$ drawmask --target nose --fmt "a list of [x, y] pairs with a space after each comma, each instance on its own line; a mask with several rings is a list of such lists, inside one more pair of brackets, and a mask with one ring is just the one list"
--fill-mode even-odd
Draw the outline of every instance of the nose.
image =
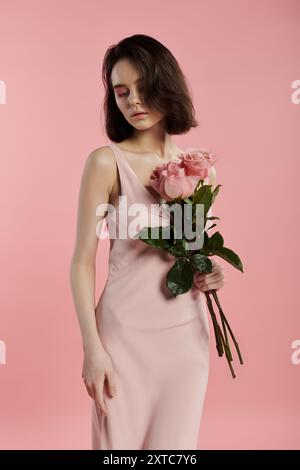
[[139, 95], [137, 90], [133, 90], [132, 93], [129, 94], [128, 99], [130, 105], [140, 104], [141, 102]]

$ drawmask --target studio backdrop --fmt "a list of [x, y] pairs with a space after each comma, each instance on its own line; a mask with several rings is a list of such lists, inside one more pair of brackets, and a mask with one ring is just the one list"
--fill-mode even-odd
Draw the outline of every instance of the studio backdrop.
[[[225, 357], [218, 357], [210, 318], [210, 373], [199, 437], [200, 449], [299, 449], [300, 332], [298, 283], [300, 259], [298, 249], [299, 214], [300, 32], [300, 2], [296, 0], [234, 0], [141, 1], [55, 0], [0, 0], [0, 90], [1, 220], [0, 395], [0, 449], [91, 449], [90, 399], [81, 378], [83, 354], [80, 333], [70, 289], [69, 270], [75, 239], [77, 208], [80, 180], [87, 157], [93, 150], [108, 144], [104, 128], [102, 62], [107, 47], [132, 34], [146, 34], [156, 38], [172, 51], [184, 73], [194, 104], [198, 126], [185, 134], [173, 137], [181, 149], [193, 147], [210, 149], [217, 157], [215, 167], [220, 188], [212, 210], [225, 243], [239, 255], [243, 263], [243, 273], [224, 261], [225, 285], [217, 292], [244, 357], [241, 365], [233, 347], [235, 378], [231, 374]], [[109, 239], [100, 240], [97, 258], [96, 294], [97, 300], [106, 282]]]

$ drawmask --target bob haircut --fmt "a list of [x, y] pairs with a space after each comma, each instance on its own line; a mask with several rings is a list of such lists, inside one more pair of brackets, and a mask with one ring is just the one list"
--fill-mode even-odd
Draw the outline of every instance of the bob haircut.
[[195, 119], [195, 111], [185, 78], [175, 58], [169, 50], [157, 40], [149, 36], [141, 34], [136, 34], [121, 40], [118, 44], [110, 46], [105, 53], [102, 69], [102, 79], [105, 90], [105, 94], [103, 106], [105, 117], [105, 128], [108, 138], [115, 142], [120, 142], [133, 135], [134, 127], [128, 123], [117, 106], [111, 80], [111, 71], [118, 60], [125, 58], [135, 65], [143, 80], [143, 100], [150, 109], [157, 110], [163, 113], [165, 121], [165, 131], [169, 134], [185, 134], [193, 127], [197, 127], [199, 123]]

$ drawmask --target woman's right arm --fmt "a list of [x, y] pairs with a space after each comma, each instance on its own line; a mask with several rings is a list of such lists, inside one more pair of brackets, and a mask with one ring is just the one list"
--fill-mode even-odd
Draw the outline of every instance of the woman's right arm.
[[76, 237], [75, 246], [70, 267], [70, 280], [72, 293], [81, 332], [84, 355], [84, 361], [82, 375], [89, 395], [98, 402], [102, 411], [106, 414], [106, 408], [103, 398], [103, 392], [105, 376], [107, 376], [108, 384], [111, 395], [115, 392], [115, 386], [111, 361], [102, 344], [98, 333], [95, 314], [95, 262], [99, 239], [98, 237], [101, 232], [98, 228], [102, 224], [105, 217], [105, 211], [96, 215], [97, 208], [100, 204], [104, 205], [108, 204], [116, 176], [116, 166], [113, 157], [106, 147], [102, 147], [91, 152], [86, 161], [82, 176], [79, 194]]

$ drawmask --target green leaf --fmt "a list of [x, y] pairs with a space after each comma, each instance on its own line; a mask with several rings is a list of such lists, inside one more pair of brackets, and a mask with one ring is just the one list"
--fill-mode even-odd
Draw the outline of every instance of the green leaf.
[[192, 200], [191, 200], [188, 198], [184, 198], [183, 201], [188, 204], [192, 204], [193, 203]]
[[209, 242], [209, 247], [211, 252], [215, 253], [216, 250], [218, 250], [223, 247], [224, 240], [220, 232], [216, 232], [210, 237]]
[[219, 188], [223, 185], [218, 184], [214, 190], [213, 189], [212, 196], [212, 200], [211, 204], [213, 204], [217, 195], [219, 191]]
[[195, 192], [193, 195], [193, 201], [194, 203], [198, 203], [202, 202], [202, 198], [204, 198], [204, 196], [207, 191], [207, 185], [201, 185]]
[[223, 246], [223, 247], [214, 251], [214, 254], [219, 256], [228, 262], [241, 272], [244, 272], [242, 262], [239, 257], [235, 252], [230, 249]]
[[183, 294], [187, 292], [192, 286], [193, 278], [193, 273], [191, 265], [188, 259], [184, 258], [178, 258], [172, 267], [169, 271], [167, 275], [167, 286], [174, 295]]
[[217, 226], [217, 224], [213, 224], [207, 228], [206, 231], [210, 230], [211, 229], [216, 226]]
[[[167, 250], [173, 246], [174, 238], [173, 226], [162, 227], [161, 225], [157, 227], [143, 227], [141, 231], [139, 232], [138, 237], [140, 239], [144, 242], [154, 247], [164, 249], [162, 250]], [[170, 238], [165, 238], [169, 236], [168, 235], [168, 227], [170, 227]]]
[[204, 185], [199, 187], [199, 188], [195, 193], [193, 197], [193, 201], [194, 205], [193, 210], [193, 216], [196, 212], [196, 204], [204, 204], [204, 216], [205, 218], [212, 204], [212, 200], [213, 194], [211, 190], [212, 186], [213, 185]]
[[204, 230], [204, 238], [203, 247], [201, 249], [201, 253], [207, 255], [209, 255], [210, 254], [209, 237], [206, 230], [205, 232]]
[[183, 242], [180, 242], [173, 246], [168, 249], [168, 252], [173, 255], [177, 257], [180, 257], [187, 256], [187, 253], [185, 248], [182, 243]]
[[199, 253], [194, 255], [190, 258], [192, 265], [196, 271], [205, 272], [211, 272], [212, 270], [212, 264], [210, 260], [206, 255], [200, 254]]

